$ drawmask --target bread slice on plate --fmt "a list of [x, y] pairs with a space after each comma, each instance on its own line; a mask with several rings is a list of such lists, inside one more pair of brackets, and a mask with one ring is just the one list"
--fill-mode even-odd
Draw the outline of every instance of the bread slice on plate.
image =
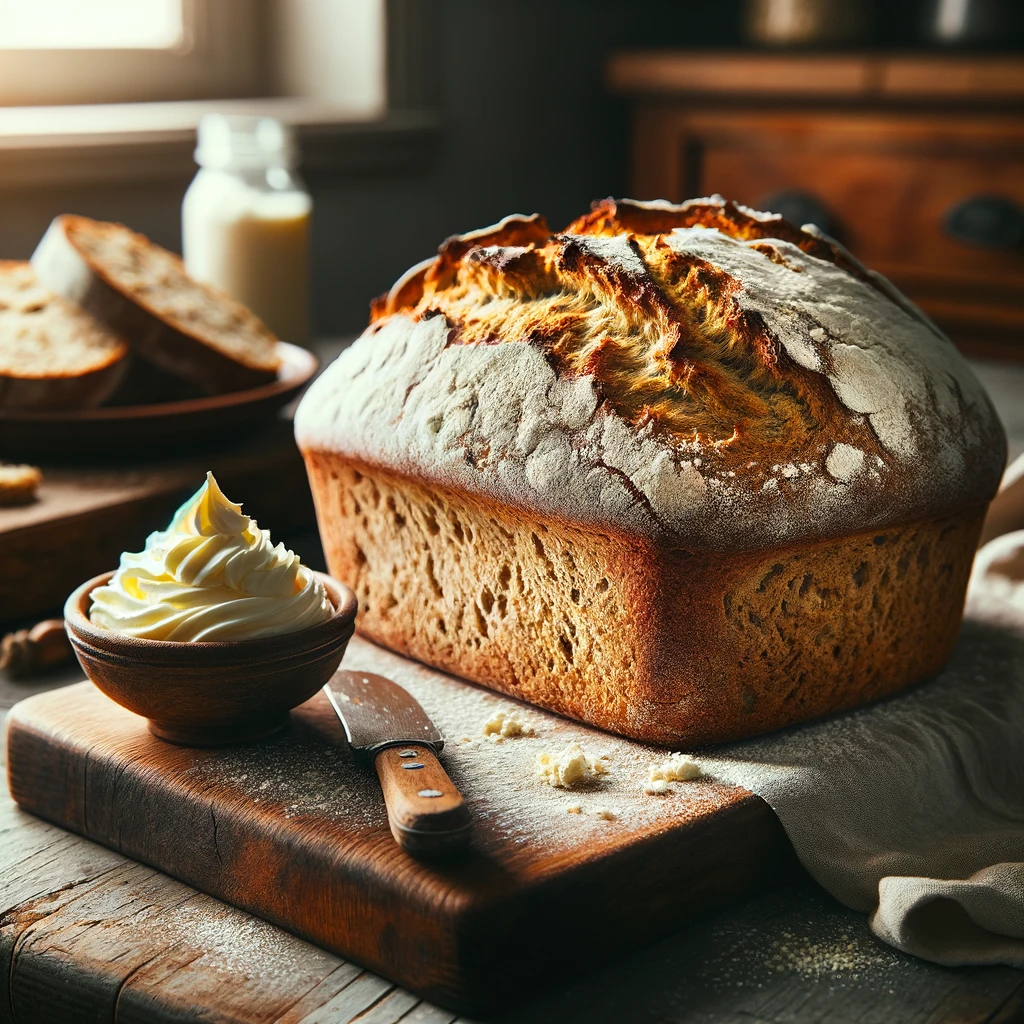
[[28, 465], [14, 465], [0, 464], [0, 507], [26, 504], [35, 500], [42, 477], [41, 471], [36, 467]]
[[206, 395], [245, 389], [274, 381], [279, 365], [276, 337], [248, 308], [224, 292], [190, 278], [180, 258], [120, 224], [100, 222], [79, 216], [63, 215], [54, 219], [33, 255], [32, 264], [40, 280], [52, 290], [83, 307], [112, 330], [124, 335], [138, 355], [162, 370], [197, 385]]
[[103, 403], [117, 387], [128, 365], [130, 349], [123, 339], [80, 308], [42, 287], [28, 262], [0, 261], [0, 411], [45, 411], [90, 408]]

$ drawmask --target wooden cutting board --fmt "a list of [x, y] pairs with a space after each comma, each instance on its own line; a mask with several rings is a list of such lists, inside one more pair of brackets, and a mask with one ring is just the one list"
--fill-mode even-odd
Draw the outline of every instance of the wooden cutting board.
[[[129, 855], [305, 937], [446, 1006], [471, 1011], [524, 998], [533, 989], [653, 941], [690, 918], [751, 895], [793, 867], [793, 853], [780, 824], [765, 803], [745, 790], [704, 779], [675, 785], [666, 797], [643, 793], [648, 770], [666, 754], [524, 706], [397, 656], [356, 637], [345, 656], [345, 668], [378, 672], [398, 681], [416, 696], [447, 738], [443, 760], [474, 814], [472, 852], [460, 862], [432, 866], [411, 860], [393, 843], [376, 777], [352, 760], [339, 723], [322, 693], [294, 712], [289, 732], [265, 742], [215, 750], [174, 747], [151, 736], [143, 720], [118, 707], [87, 682], [26, 699], [11, 711], [8, 728], [9, 783], [13, 797], [25, 809]], [[548, 787], [534, 774], [538, 752], [557, 752], [576, 741], [591, 755], [607, 755], [610, 771], [594, 789], [572, 792]], [[536, 735], [494, 743], [483, 737], [483, 726], [498, 710], [515, 710]]]

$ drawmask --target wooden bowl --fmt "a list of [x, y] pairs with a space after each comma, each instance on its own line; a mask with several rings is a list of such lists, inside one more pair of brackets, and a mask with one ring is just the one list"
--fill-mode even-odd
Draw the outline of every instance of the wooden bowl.
[[160, 738], [183, 745], [214, 746], [253, 740], [270, 735], [287, 727], [290, 710], [312, 697], [335, 673], [354, 630], [357, 600], [350, 588], [318, 572], [336, 612], [329, 620], [299, 631], [272, 637], [226, 642], [181, 642], [140, 639], [97, 626], [88, 619], [91, 591], [109, 582], [112, 572], [95, 577], [77, 588], [67, 600], [64, 611], [67, 633], [83, 670], [101, 691], [123, 707], [148, 719], [151, 731]]

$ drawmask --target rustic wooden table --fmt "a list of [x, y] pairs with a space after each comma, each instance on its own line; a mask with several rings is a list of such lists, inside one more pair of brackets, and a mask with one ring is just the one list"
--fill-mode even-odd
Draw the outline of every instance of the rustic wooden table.
[[[0, 1022], [204, 1021], [443, 1024], [466, 1019], [430, 1005], [381, 978], [157, 872], [19, 811], [5, 790], [0, 795], [0, 978], [6, 979], [0, 999]], [[784, 887], [698, 923], [598, 973], [575, 978], [553, 991], [535, 993], [526, 977], [517, 1003], [479, 1020], [544, 1024], [602, 1021], [721, 1024], [840, 1022], [931, 1024], [1005, 1024], [1024, 1020], [1024, 972], [1007, 968], [945, 969], [899, 954], [872, 937], [862, 916], [839, 905], [807, 878], [797, 878]], [[33, 686], [0, 678], [0, 705], [7, 707], [30, 692], [78, 677], [72, 671]], [[565, 943], [600, 943], [601, 935], [576, 934], [568, 921], [562, 933], [537, 935], [556, 958]]]

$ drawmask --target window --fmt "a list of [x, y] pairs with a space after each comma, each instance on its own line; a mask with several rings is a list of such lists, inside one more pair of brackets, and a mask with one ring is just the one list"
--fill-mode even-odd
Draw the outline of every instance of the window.
[[175, 49], [185, 42], [182, 0], [104, 0], [90, 3], [74, 0], [0, 0], [0, 37], [4, 49], [52, 50], [59, 49]]
[[265, 3], [252, 0], [0, 0], [0, 106], [197, 99], [264, 95], [268, 88], [263, 57], [266, 28]]
[[[436, 116], [430, 110], [410, 109], [406, 87], [396, 89], [397, 106], [388, 110], [388, 16], [394, 6], [418, 8], [422, 0], [0, 0], [0, 187], [88, 181], [186, 180], [194, 170], [192, 159], [197, 121], [208, 109], [271, 114], [297, 126], [308, 166], [357, 167], [425, 159], [436, 133]], [[392, 28], [405, 25], [418, 42], [424, 36], [419, 20], [395, 16]], [[396, 62], [410, 82], [418, 83], [418, 63]], [[417, 86], [416, 101], [427, 95]]]
[[384, 0], [0, 0], [0, 107], [297, 96], [310, 96], [350, 111], [353, 117], [381, 116], [385, 108], [384, 61], [385, 31]]

